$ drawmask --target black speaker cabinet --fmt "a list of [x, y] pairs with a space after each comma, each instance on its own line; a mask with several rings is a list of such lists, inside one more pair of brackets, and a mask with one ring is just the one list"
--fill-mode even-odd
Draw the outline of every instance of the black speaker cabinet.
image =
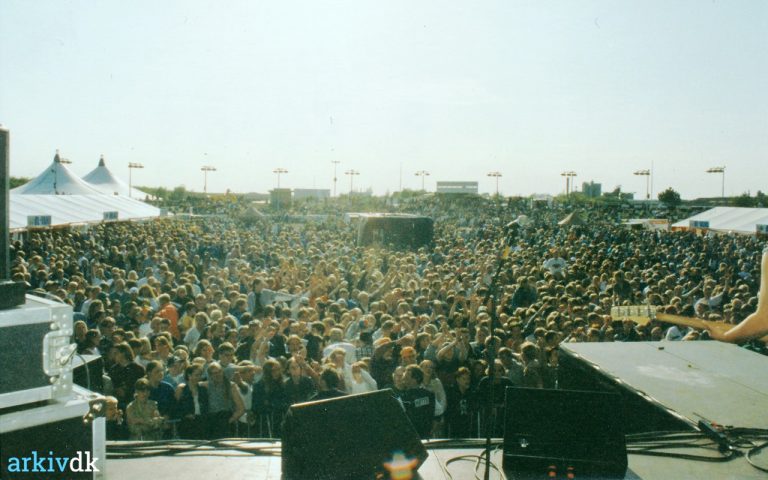
[[520, 388], [510, 387], [506, 391], [505, 425], [503, 467], [514, 478], [516, 472], [521, 477], [535, 476], [544, 479], [552, 467], [557, 471], [557, 478], [565, 478], [569, 470], [578, 478], [624, 479], [627, 469], [627, 457], [621, 396], [614, 393]]
[[388, 389], [373, 392], [293, 405], [288, 412], [283, 429], [282, 448], [282, 471], [284, 480], [337, 479], [373, 479], [376, 474], [399, 469], [411, 469], [415, 472], [426, 459], [428, 455], [414, 427], [406, 416], [402, 407]]

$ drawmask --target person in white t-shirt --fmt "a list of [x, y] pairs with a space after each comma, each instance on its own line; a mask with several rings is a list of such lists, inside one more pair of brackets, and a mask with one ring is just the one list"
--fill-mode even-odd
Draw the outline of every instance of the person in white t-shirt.
[[565, 276], [565, 270], [567, 266], [567, 263], [565, 259], [563, 259], [559, 252], [553, 250], [552, 253], [553, 255], [543, 263], [543, 267], [549, 270], [550, 273], [557, 279], [563, 279]]

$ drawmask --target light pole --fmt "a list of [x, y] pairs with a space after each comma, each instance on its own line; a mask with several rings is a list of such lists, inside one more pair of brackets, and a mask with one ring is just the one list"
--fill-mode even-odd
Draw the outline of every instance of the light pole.
[[641, 176], [645, 176], [646, 178], [646, 200], [650, 200], [650, 170], [646, 169], [642, 170], [638, 170], [634, 172], [634, 175]]
[[359, 175], [360, 175], [360, 172], [353, 169], [351, 169], [344, 172], [344, 173], [350, 177], [350, 197], [351, 197], [353, 190], [353, 182], [354, 176]]
[[725, 199], [724, 190], [724, 182], [725, 166], [720, 166], [722, 167], [712, 167], [706, 170], [707, 173], [720, 173], [722, 176], [721, 197]]
[[499, 171], [494, 171], [487, 174], [488, 177], [494, 177], [496, 182], [496, 196], [500, 195], [499, 194], [499, 178], [503, 176], [502, 175]]
[[421, 176], [422, 186], [421, 190], [425, 192], [425, 177], [430, 175], [429, 171], [424, 170], [420, 170], [415, 173], [415, 176]]
[[129, 170], [129, 198], [132, 198], [132, 170], [135, 169], [143, 169], [144, 167], [142, 163], [129, 162], [128, 166]]
[[339, 160], [333, 160], [330, 162], [334, 165], [333, 186], [333, 196], [336, 197], [337, 188], [337, 167], [340, 162]]
[[578, 174], [574, 171], [565, 171], [561, 173], [561, 176], [564, 176], [566, 179], [566, 197], [568, 198], [570, 194], [570, 192], [572, 188], [572, 177], [578, 176], [576, 175]]
[[218, 170], [214, 167], [209, 165], [204, 165], [206, 166], [201, 167], [201, 171], [205, 172], [204, 173], [204, 193], [207, 194], [207, 178], [208, 172], [213, 172]]
[[285, 174], [288, 173], [288, 170], [283, 168], [277, 168], [272, 172], [276, 174], [277, 174], [277, 187], [279, 190], [280, 186], [280, 178], [281, 174]]

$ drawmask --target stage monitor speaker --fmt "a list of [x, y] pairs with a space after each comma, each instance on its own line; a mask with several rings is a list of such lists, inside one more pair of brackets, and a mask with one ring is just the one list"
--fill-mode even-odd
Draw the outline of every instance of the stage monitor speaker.
[[591, 478], [624, 479], [627, 469], [627, 455], [624, 430], [622, 422], [623, 413], [621, 395], [614, 393], [521, 388], [509, 387], [506, 392], [503, 468], [513, 476], [516, 472], [526, 476], [534, 475], [538, 478], [545, 478], [553, 468], [558, 478], [564, 478], [571, 471], [576, 478]]
[[282, 448], [282, 471], [284, 480], [341, 479], [373, 479], [378, 474], [396, 473], [410, 470], [415, 472], [426, 459], [428, 455], [417, 433], [400, 404], [393, 396], [391, 390], [380, 390], [373, 392], [293, 405], [288, 412], [283, 429]]
[[73, 358], [73, 383], [94, 392], [100, 393], [104, 394], [104, 383], [103, 379], [104, 365], [103, 357], [100, 355], [82, 354], [84, 355], [78, 355]]

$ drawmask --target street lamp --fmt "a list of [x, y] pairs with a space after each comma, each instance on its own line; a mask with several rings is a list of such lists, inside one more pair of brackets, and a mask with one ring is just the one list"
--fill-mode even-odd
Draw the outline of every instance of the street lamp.
[[333, 194], [334, 198], [336, 196], [337, 178], [337, 167], [340, 162], [339, 160], [333, 160], [330, 162], [334, 165], [333, 186]]
[[487, 174], [488, 177], [494, 177], [496, 182], [496, 196], [500, 195], [499, 194], [499, 178], [503, 176], [502, 175], [499, 171], [494, 171]]
[[566, 179], [566, 197], [569, 197], [570, 192], [572, 188], [572, 177], [578, 176], [576, 175], [578, 174], [574, 171], [565, 171], [561, 173], [561, 176], [564, 176]]
[[285, 174], [288, 173], [288, 170], [283, 168], [277, 168], [272, 172], [276, 174], [277, 174], [277, 187], [279, 190], [280, 186], [280, 178], [281, 174]]
[[360, 175], [360, 172], [353, 169], [343, 172], [350, 177], [350, 196], [352, 195], [353, 189], [353, 182], [354, 176], [359, 175]]
[[646, 200], [650, 200], [650, 192], [649, 188], [650, 176], [650, 170], [646, 169], [642, 170], [638, 170], [634, 172], [634, 175], [641, 176], [646, 176]]
[[[128, 166], [129, 170], [129, 198], [133, 197], [132, 196], [132, 170], [135, 169], [143, 169], [144, 167], [142, 163], [129, 162]], [[103, 155], [102, 158], [103, 160]]]
[[424, 170], [420, 170], [415, 173], [415, 176], [420, 176], [422, 181], [422, 186], [421, 190], [425, 192], [425, 186], [424, 181], [425, 183], [425, 177], [430, 175], [429, 171]]
[[207, 178], [208, 172], [213, 172], [218, 170], [216, 168], [212, 166], [207, 165], [202, 167], [201, 166], [201, 171], [205, 172], [204, 173], [204, 193], [207, 194]]
[[720, 173], [722, 176], [721, 198], [725, 198], [724, 191], [724, 182], [725, 166], [720, 166], [722, 167], [712, 167], [706, 170], [707, 173]]

